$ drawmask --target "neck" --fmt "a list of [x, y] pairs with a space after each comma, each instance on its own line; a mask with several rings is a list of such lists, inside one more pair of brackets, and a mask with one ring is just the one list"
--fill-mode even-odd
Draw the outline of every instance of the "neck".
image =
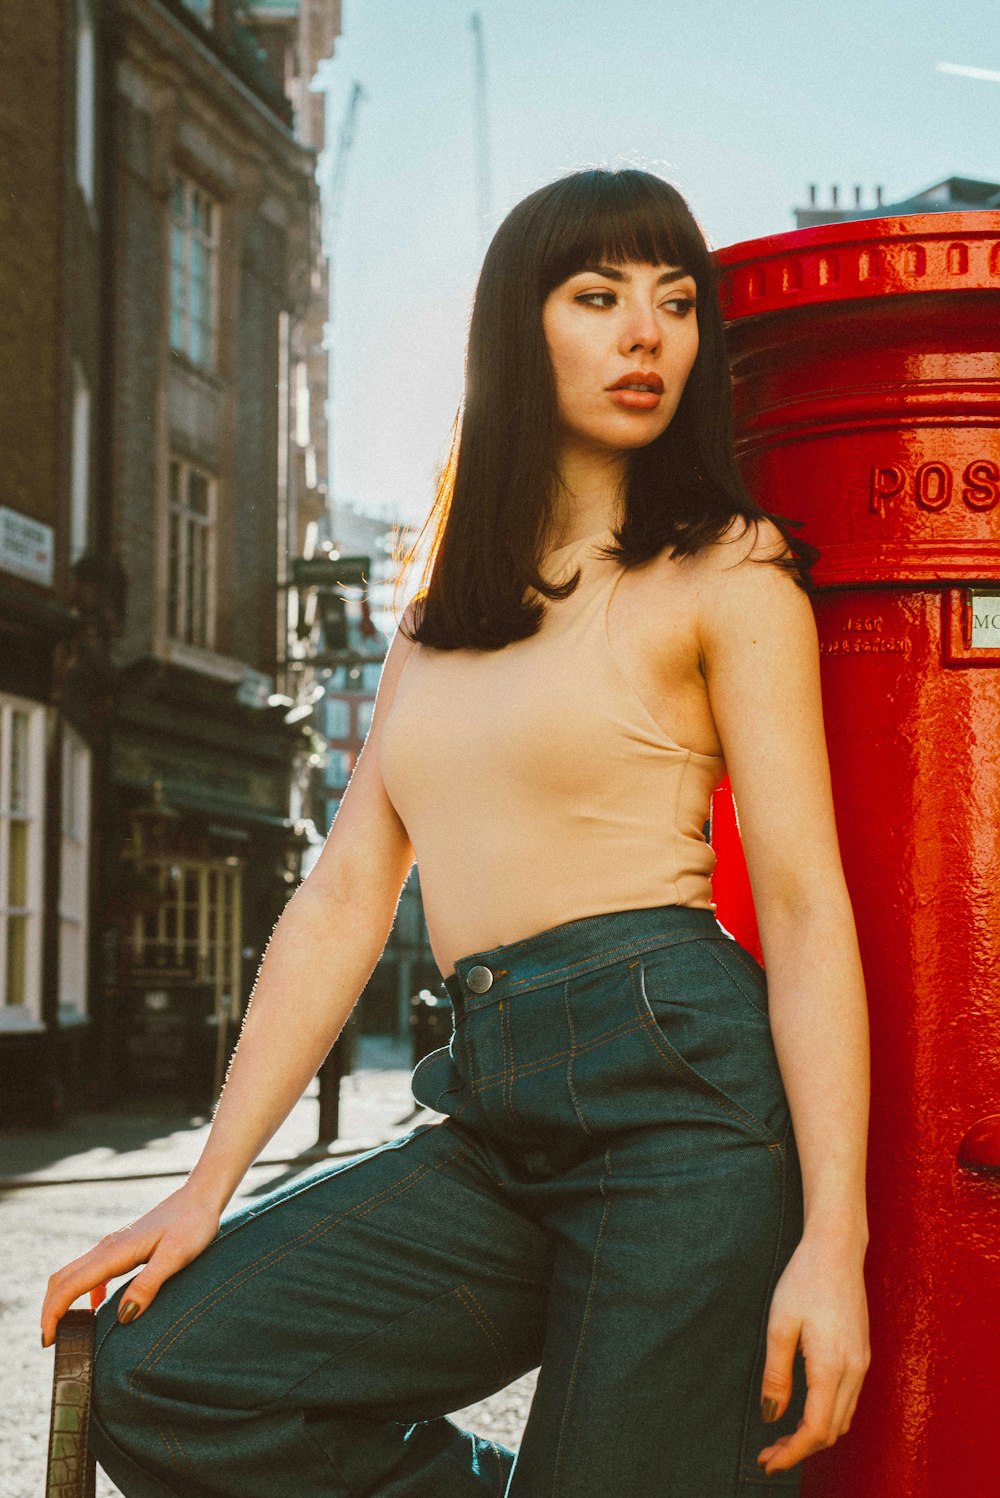
[[558, 494], [552, 528], [554, 546], [567, 545], [575, 540], [615, 528], [620, 524], [623, 513], [623, 496], [627, 456], [619, 451], [596, 450], [566, 443], [560, 459]]

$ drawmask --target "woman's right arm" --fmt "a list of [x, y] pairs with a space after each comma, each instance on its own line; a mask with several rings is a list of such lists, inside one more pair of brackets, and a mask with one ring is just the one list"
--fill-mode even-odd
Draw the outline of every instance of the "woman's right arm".
[[51, 1276], [42, 1314], [42, 1345], [54, 1340], [56, 1322], [80, 1294], [145, 1262], [147, 1268], [129, 1284], [129, 1297], [145, 1309], [164, 1280], [196, 1256], [214, 1238], [221, 1214], [245, 1173], [305, 1091], [339, 1035], [385, 947], [414, 854], [409, 838], [385, 791], [378, 765], [379, 741], [400, 674], [414, 644], [398, 629], [383, 664], [370, 730], [318, 861], [285, 907], [265, 950], [209, 1133], [198, 1160], [184, 1185], [136, 1222], [105, 1237], [95, 1247]]

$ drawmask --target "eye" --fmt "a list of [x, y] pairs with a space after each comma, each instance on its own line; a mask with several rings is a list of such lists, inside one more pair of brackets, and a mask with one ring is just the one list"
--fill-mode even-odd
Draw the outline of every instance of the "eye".
[[[696, 306], [696, 299], [689, 297], [678, 297], [667, 300], [663, 305], [670, 307], [676, 307], [682, 309], [674, 315], [685, 318]], [[617, 299], [615, 293], [604, 291], [597, 291], [590, 293], [580, 294], [574, 298], [575, 301], [591, 305], [595, 305], [595, 299], [609, 299], [613, 302]]]

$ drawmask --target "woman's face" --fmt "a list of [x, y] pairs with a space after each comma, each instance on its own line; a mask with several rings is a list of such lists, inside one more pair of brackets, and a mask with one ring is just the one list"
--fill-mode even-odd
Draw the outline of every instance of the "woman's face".
[[[627, 262], [617, 266], [597, 265], [575, 273], [551, 292], [543, 304], [542, 322], [554, 371], [559, 415], [566, 439], [583, 447], [624, 450], [644, 446], [658, 437], [672, 421], [697, 354], [699, 338], [695, 309], [696, 287], [695, 278], [677, 266]], [[652, 394], [612, 389], [625, 376], [633, 383], [650, 383], [655, 387]]]

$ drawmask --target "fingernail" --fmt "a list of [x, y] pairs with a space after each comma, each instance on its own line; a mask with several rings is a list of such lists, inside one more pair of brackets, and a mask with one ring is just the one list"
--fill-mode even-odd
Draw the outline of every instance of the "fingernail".
[[777, 1419], [777, 1401], [773, 1398], [767, 1397], [762, 1399], [761, 1406], [762, 1419], [767, 1423], [771, 1423]]
[[131, 1300], [127, 1300], [120, 1308], [117, 1318], [120, 1324], [125, 1324], [131, 1321], [139, 1314], [140, 1308], [138, 1304]]

